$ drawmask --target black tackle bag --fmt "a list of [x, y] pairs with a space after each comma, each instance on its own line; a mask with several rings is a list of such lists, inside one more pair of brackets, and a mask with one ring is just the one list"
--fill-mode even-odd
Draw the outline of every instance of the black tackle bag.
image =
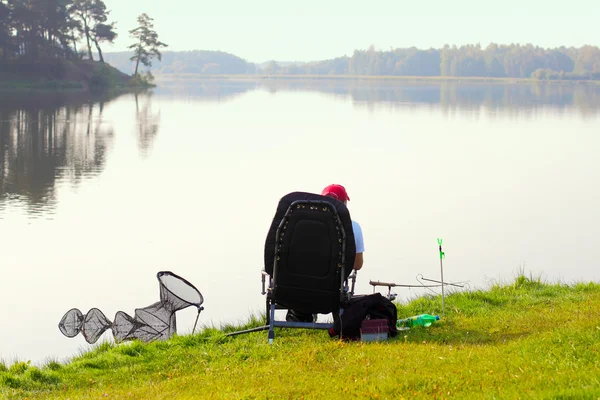
[[359, 340], [361, 336], [360, 329], [362, 321], [366, 319], [386, 319], [389, 331], [389, 336], [393, 337], [397, 335], [396, 320], [397, 322], [397, 308], [390, 300], [379, 293], [373, 293], [375, 294], [352, 297], [345, 306], [341, 317], [335, 318], [334, 325], [329, 331], [330, 337], [340, 336], [341, 339], [350, 340]]

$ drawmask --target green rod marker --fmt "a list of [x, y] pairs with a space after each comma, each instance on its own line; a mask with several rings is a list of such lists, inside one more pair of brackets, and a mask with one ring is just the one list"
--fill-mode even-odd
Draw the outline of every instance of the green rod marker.
[[445, 253], [442, 250], [442, 245], [443, 239], [439, 238], [437, 238], [440, 260], [441, 283], [442, 293], [442, 316], [445, 317], [445, 293], [444, 289], [445, 283], [444, 285], [443, 270], [443, 258], [445, 257]]
[[440, 259], [444, 258], [445, 257], [445, 253], [442, 250], [442, 245], [443, 239], [438, 238], [437, 241], [439, 247], [439, 251]]

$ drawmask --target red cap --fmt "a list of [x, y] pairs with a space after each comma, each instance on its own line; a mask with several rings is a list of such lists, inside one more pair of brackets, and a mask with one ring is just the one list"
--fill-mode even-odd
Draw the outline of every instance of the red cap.
[[348, 200], [349, 201], [350, 199], [348, 195], [344, 186], [337, 184], [332, 184], [323, 189], [321, 195], [326, 196], [330, 196], [336, 198], [337, 200], [344, 201]]

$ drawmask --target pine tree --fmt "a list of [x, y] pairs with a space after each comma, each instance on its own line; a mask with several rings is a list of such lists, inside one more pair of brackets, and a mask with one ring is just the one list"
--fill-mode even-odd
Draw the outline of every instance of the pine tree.
[[134, 76], [138, 75], [139, 64], [141, 63], [147, 67], [151, 67], [152, 63], [152, 59], [156, 57], [160, 61], [162, 56], [159, 49], [163, 47], [168, 47], [168, 45], [158, 40], [158, 35], [154, 29], [153, 19], [143, 12], [137, 19], [138, 23], [138, 27], [130, 31], [129, 32], [131, 37], [137, 40], [136, 42], [128, 47], [134, 51], [134, 55], [129, 59], [136, 62]]

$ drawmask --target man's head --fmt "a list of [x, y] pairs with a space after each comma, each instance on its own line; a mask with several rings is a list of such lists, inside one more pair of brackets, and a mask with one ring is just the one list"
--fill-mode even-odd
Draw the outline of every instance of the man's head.
[[350, 199], [343, 185], [336, 184], [331, 184], [323, 189], [321, 195], [331, 197], [343, 202], [345, 205]]

